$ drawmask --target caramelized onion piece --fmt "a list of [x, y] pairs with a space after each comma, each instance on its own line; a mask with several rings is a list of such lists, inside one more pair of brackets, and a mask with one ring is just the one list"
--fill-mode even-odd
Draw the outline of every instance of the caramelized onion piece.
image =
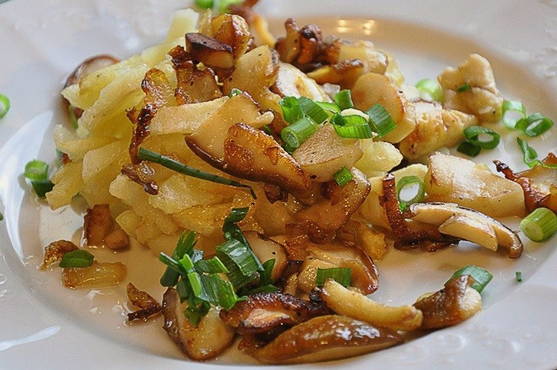
[[86, 240], [87, 246], [102, 246], [104, 243], [104, 239], [111, 231], [113, 227], [113, 221], [108, 204], [98, 204], [89, 209], [84, 217], [84, 235]]
[[304, 363], [331, 360], [354, 356], [375, 351], [401, 343], [402, 339], [395, 331], [377, 328], [358, 320], [354, 320], [344, 316], [328, 315], [314, 318], [298, 325], [284, 332], [268, 344], [261, 348], [253, 349], [249, 354], [261, 362], [272, 364], [295, 363]]
[[45, 270], [55, 263], [61, 260], [64, 254], [78, 249], [78, 248], [73, 242], [65, 240], [59, 240], [51, 243], [45, 247], [44, 255], [42, 263], [40, 266], [40, 270]]
[[186, 33], [186, 48], [190, 54], [193, 60], [201, 62], [207, 66], [225, 69], [233, 68], [234, 64], [234, 57], [233, 50], [231, 46], [212, 38], [199, 33]]
[[226, 324], [234, 328], [240, 333], [264, 333], [280, 327], [291, 326], [298, 324], [311, 318], [329, 313], [329, 310], [320, 302], [306, 301], [287, 294], [275, 292], [276, 293], [260, 293], [249, 296], [247, 300], [237, 303], [231, 310], [225, 311], [221, 311], [220, 316]]
[[139, 307], [140, 309], [136, 311], [128, 313], [128, 321], [141, 320], [147, 321], [150, 318], [157, 314], [159, 314], [162, 309], [161, 305], [150, 295], [147, 293], [138, 289], [130, 282], [127, 286], [127, 295], [130, 302], [135, 306]]
[[131, 164], [126, 165], [122, 168], [121, 173], [127, 176], [132, 181], [137, 183], [142, 186], [145, 192], [152, 195], [157, 195], [159, 190], [158, 185], [153, 178], [155, 174], [154, 169], [144, 162], [139, 162], [141, 163], [135, 165]]
[[121, 263], [104, 263], [94, 262], [91, 266], [83, 268], [64, 268], [62, 275], [62, 280], [65, 287], [77, 289], [92, 288], [104, 288], [119, 285], [124, 280], [127, 271], [126, 266]]
[[421, 297], [413, 306], [423, 312], [422, 329], [436, 329], [445, 327], [455, 325], [469, 318], [482, 309], [482, 304], [481, 295], [474, 289], [469, 286], [473, 283], [473, 278], [467, 275], [449, 280], [445, 285], [444, 288], [435, 293]]

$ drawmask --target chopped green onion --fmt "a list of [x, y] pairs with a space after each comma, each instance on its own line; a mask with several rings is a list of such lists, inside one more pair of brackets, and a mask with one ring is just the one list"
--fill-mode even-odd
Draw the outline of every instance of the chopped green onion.
[[159, 164], [174, 171], [193, 177], [212, 182], [249, 189], [252, 196], [255, 200], [256, 196], [251, 186], [240, 183], [233, 180], [199, 170], [188, 166], [171, 158], [149, 150], [140, 147], [138, 157], [140, 160], [144, 160]]
[[226, 273], [230, 272], [218, 257], [212, 257], [214, 258], [204, 260], [202, 259], [195, 263], [195, 269], [200, 272], [209, 273]]
[[351, 276], [352, 272], [350, 268], [334, 268], [324, 269], [318, 268], [316, 276], [316, 285], [321, 288], [328, 279], [332, 279], [343, 285], [343, 286], [348, 287], [351, 283]]
[[7, 114], [10, 109], [11, 106], [10, 101], [8, 97], [2, 94], [0, 94], [0, 119], [1, 119]]
[[471, 85], [467, 84], [469, 83], [464, 83], [464, 84], [460, 86], [457, 88], [457, 92], [463, 92], [471, 90]]
[[299, 97], [298, 100], [301, 108], [305, 115], [311, 119], [311, 120], [317, 124], [320, 124], [326, 121], [330, 117], [321, 106], [310, 99], [305, 97]]
[[219, 306], [227, 310], [232, 308], [237, 302], [238, 298], [231, 283], [228, 281], [221, 279], [218, 275], [215, 274], [211, 275], [201, 275], [201, 281], [204, 291], [207, 296], [209, 302], [214, 305]]
[[311, 136], [314, 134], [317, 129], [317, 125], [310, 119], [305, 117], [282, 129], [281, 133], [281, 137], [284, 142], [291, 148], [297, 148]]
[[271, 136], [273, 136], [274, 132], [273, 131], [269, 125], [264, 125], [262, 129], [265, 133]]
[[279, 291], [280, 289], [276, 286], [272, 284], [265, 284], [267, 285], [262, 285], [256, 288], [249, 290], [249, 292], [245, 295], [251, 295], [259, 293], [271, 293]]
[[217, 255], [229, 271], [228, 277], [236, 289], [240, 288], [253, 281], [258, 277], [257, 271], [260, 271], [262, 268], [260, 263], [248, 246], [237, 240], [231, 239], [218, 246], [216, 250]]
[[535, 137], [540, 135], [544, 133], [550, 129], [554, 125], [553, 121], [539, 113], [535, 113], [525, 118], [520, 119], [516, 124], [516, 128], [524, 132], [524, 134], [530, 137]]
[[286, 97], [281, 100], [279, 104], [280, 104], [282, 111], [284, 120], [289, 123], [292, 124], [303, 118], [304, 114], [299, 101], [296, 97], [290, 96], [291, 97]]
[[426, 100], [432, 100], [440, 102], [443, 100], [443, 90], [438, 81], [431, 79], [423, 79], [418, 82], [415, 86], [420, 92], [420, 97]]
[[351, 91], [347, 89], [343, 90], [342, 90], [336, 94], [334, 98], [335, 102], [341, 110], [352, 108], [354, 106], [351, 95]]
[[538, 159], [538, 155], [534, 148], [528, 145], [528, 143], [520, 138], [517, 138], [517, 142], [523, 154], [523, 162], [531, 168], [535, 167], [535, 166], [539, 165], [546, 168], [557, 168], [557, 164], [548, 164], [543, 162]]
[[272, 274], [276, 261], [276, 259], [269, 259], [262, 264], [263, 268], [263, 272], [260, 275], [260, 285], [264, 285], [271, 284], [273, 283]]
[[462, 268], [457, 271], [452, 275], [451, 279], [460, 277], [461, 276], [468, 275], [474, 279], [474, 283], [470, 286], [480, 293], [484, 290], [485, 286], [492, 280], [493, 276], [489, 271], [480, 267], [473, 265], [469, 265]]
[[346, 185], [348, 183], [353, 179], [353, 176], [351, 172], [345, 167], [344, 167], [333, 175], [334, 179], [337, 184], [342, 187]]
[[184, 312], [184, 315], [193, 326], [196, 327], [204, 316], [209, 312], [210, 308], [210, 303], [202, 301], [194, 305], [190, 303]]
[[419, 177], [415, 176], [406, 176], [397, 181], [397, 195], [399, 202], [401, 210], [405, 210], [409, 205], [423, 201], [425, 194], [425, 187], [423, 181]]
[[366, 112], [369, 117], [372, 128], [380, 137], [384, 136], [396, 128], [396, 124], [391, 117], [389, 113], [383, 106], [379, 104], [375, 104], [371, 109]]
[[229, 97], [232, 97], [243, 94], [243, 91], [237, 88], [232, 88], [229, 94]]
[[32, 181], [43, 181], [48, 179], [48, 168], [49, 168], [48, 164], [42, 161], [38, 160], [32, 160], [25, 165], [24, 176], [28, 179]]
[[175, 271], [179, 274], [183, 276], [187, 275], [186, 274], [181, 264], [175, 259], [169, 256], [165, 253], [164, 252], [160, 252], [159, 256], [159, 260], [163, 263], [165, 264], [171, 269]]
[[373, 133], [370, 126], [365, 118], [359, 115], [350, 115], [344, 116], [340, 114], [336, 114], [332, 119], [333, 125], [338, 136], [345, 138], [358, 138], [362, 139], [367, 138], [373, 138]]
[[221, 13], [227, 13], [229, 10], [230, 5], [239, 4], [243, 2], [245, 0], [216, 0], [216, 4], [214, 5], [217, 5], [216, 10], [214, 6], [213, 8], [218, 12]]
[[457, 147], [457, 151], [471, 157], [475, 157], [481, 152], [481, 148], [470, 143], [466, 141], [464, 141]]
[[59, 266], [63, 268], [79, 268], [88, 267], [92, 265], [94, 260], [94, 256], [90, 253], [82, 249], [78, 249], [64, 254], [60, 263]]
[[213, 0], [195, 0], [195, 5], [202, 9], [209, 9], [213, 8]]
[[468, 142], [483, 149], [493, 149], [499, 145], [500, 139], [500, 135], [493, 130], [486, 127], [478, 126], [472, 126], [465, 128], [463, 133], [465, 137]]
[[366, 118], [360, 115], [355, 114], [353, 115], [348, 115], [336, 114], [333, 118], [332, 120], [333, 124], [341, 126], [359, 125], [363, 125], [365, 124], [369, 126]]
[[235, 239], [241, 242], [246, 245], [249, 245], [242, 232], [240, 228], [236, 224], [244, 219], [249, 211], [249, 207], [244, 207], [240, 208], [233, 208], [224, 220], [222, 229], [224, 236], [226, 240]]
[[74, 109], [75, 109], [72, 105], [68, 105], [68, 115], [72, 128], [77, 129], [78, 127], [78, 119], [75, 113]]
[[328, 112], [332, 114], [336, 113], [340, 113], [341, 109], [335, 103], [325, 102], [314, 102], [318, 105], [323, 109]]
[[192, 272], [187, 273], [187, 278], [190, 284], [191, 289], [194, 295], [198, 298], [204, 301], [210, 302], [210, 298], [202, 282], [201, 275], [194, 271], [190, 271]]
[[183, 302], [189, 298], [192, 293], [190, 290], [189, 284], [186, 280], [182, 279], [181, 279], [177, 282], [176, 286], [176, 290], [179, 296], [181, 302]]
[[547, 208], [542, 208], [536, 209], [521, 221], [520, 228], [529, 239], [536, 242], [542, 242], [552, 237], [557, 231], [557, 216], [554, 212]]
[[[181, 234], [175, 249], [172, 254], [172, 260], [177, 261], [181, 259], [187, 254], [187, 255], [191, 254], [196, 243], [196, 234], [193, 232], [185, 232]], [[168, 266], [160, 280], [160, 284], [165, 287], [171, 287], [177, 284], [179, 279], [180, 271], [178, 271]]]
[[520, 271], [516, 271], [515, 274], [515, 278], [517, 282], [522, 282], [523, 280], [522, 276], [522, 272]]
[[185, 254], [179, 261], [179, 262], [186, 272], [190, 272], [194, 270], [194, 263], [189, 255]]
[[502, 112], [503, 122], [506, 127], [510, 129], [515, 129], [518, 121], [526, 116], [526, 111], [525, 107], [522, 102], [509, 100], [504, 100], [502, 107]]
[[31, 184], [35, 192], [39, 198], [45, 198], [46, 194], [47, 193], [51, 191], [53, 189], [54, 185], [51, 181], [47, 180], [43, 181], [31, 181]]
[[4, 217], [2, 213], [0, 213], [0, 221], [3, 221], [4, 219]]

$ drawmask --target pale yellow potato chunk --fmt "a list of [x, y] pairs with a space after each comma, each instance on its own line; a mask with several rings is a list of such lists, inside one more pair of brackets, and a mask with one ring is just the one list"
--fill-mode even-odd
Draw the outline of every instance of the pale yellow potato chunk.
[[374, 141], [365, 139], [367, 140], [360, 140], [360, 145], [362, 149], [363, 153], [362, 157], [355, 163], [355, 167], [364, 173], [367, 177], [373, 177], [382, 172], [386, 172], [399, 165], [403, 158], [402, 154], [399, 151], [393, 144], [381, 141]]
[[55, 175], [50, 180], [55, 184], [52, 190], [45, 195], [48, 203], [53, 210], [69, 204], [74, 196], [78, 194], [83, 186], [82, 169], [82, 162], [70, 162], [59, 169]]

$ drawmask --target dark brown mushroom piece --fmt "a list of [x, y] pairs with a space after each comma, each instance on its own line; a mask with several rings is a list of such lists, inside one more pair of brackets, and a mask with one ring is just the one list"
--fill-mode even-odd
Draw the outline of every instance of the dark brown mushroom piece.
[[131, 304], [139, 308], [140, 309], [127, 314], [129, 322], [137, 320], [141, 320], [146, 321], [151, 318], [160, 313], [162, 309], [161, 305], [150, 295], [146, 292], [138, 289], [130, 282], [127, 286], [127, 297]]
[[186, 48], [190, 54], [193, 60], [200, 62], [207, 66], [224, 69], [231, 69], [234, 65], [234, 52], [231, 46], [200, 33], [186, 33]]

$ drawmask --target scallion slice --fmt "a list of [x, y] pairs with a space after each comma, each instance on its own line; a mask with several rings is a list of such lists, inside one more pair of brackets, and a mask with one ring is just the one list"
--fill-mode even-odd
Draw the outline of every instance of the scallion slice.
[[312, 135], [314, 134], [317, 129], [317, 125], [310, 119], [305, 117], [282, 129], [281, 133], [281, 137], [284, 142], [291, 148], [296, 149]]
[[192, 293], [189, 284], [189, 282], [183, 279], [181, 279], [177, 282], [176, 286], [176, 290], [179, 296], [181, 302], [183, 302], [189, 298]]
[[25, 165], [24, 176], [28, 179], [32, 181], [43, 181], [48, 179], [48, 168], [49, 168], [48, 164], [42, 161], [38, 160], [32, 160]]
[[523, 281], [522, 272], [520, 271], [516, 271], [515, 274], [515, 278], [517, 282], [521, 282]]
[[256, 196], [251, 186], [240, 183], [230, 179], [206, 172], [193, 168], [171, 158], [149, 150], [140, 147], [138, 157], [139, 159], [159, 164], [174, 171], [193, 177], [213, 182], [231, 186], [245, 188], [249, 190], [251, 195], [255, 200]]
[[[191, 254], [196, 243], [196, 234], [193, 232], [185, 232], [181, 234], [175, 249], [172, 254], [172, 258], [174, 261], [178, 261], [183, 258], [187, 254]], [[179, 279], [180, 271], [168, 266], [160, 280], [160, 284], [165, 287], [171, 287], [177, 284]], [[167, 263], [164, 260], [163, 263]]]
[[195, 263], [195, 269], [200, 272], [209, 273], [213, 274], [214, 273], [226, 273], [230, 272], [218, 257], [214, 257], [210, 259], [201, 259]]
[[451, 278], [457, 278], [464, 275], [469, 275], [475, 280], [471, 287], [480, 293], [484, 290], [485, 286], [492, 280], [493, 276], [489, 271], [480, 267], [473, 265], [468, 265], [458, 270], [453, 274]]
[[165, 264], [171, 269], [178, 273], [179, 275], [186, 276], [186, 273], [183, 267], [180, 262], [164, 253], [165, 252], [160, 252], [159, 256], [159, 260], [163, 263]]
[[217, 0], [215, 6], [216, 4], [217, 5], [216, 10], [214, 5], [213, 9], [219, 13], [226, 13], [228, 12], [231, 5], [238, 4], [242, 3], [245, 0]]
[[415, 86], [420, 92], [420, 97], [423, 99], [432, 101], [432, 100], [440, 102], [443, 100], [443, 90], [438, 81], [431, 79], [426, 78], [419, 81]]
[[185, 254], [179, 261], [179, 262], [186, 272], [190, 272], [194, 270], [194, 263], [189, 255]]
[[83, 249], [79, 249], [64, 254], [60, 263], [59, 266], [63, 268], [79, 268], [88, 267], [92, 265], [94, 260], [94, 256], [90, 253]]
[[281, 100], [279, 104], [280, 104], [283, 115], [284, 120], [289, 123], [292, 124], [303, 118], [304, 114], [299, 101], [296, 97], [290, 96], [291, 97], [286, 97]]
[[39, 198], [45, 198], [46, 194], [47, 193], [51, 191], [53, 189], [54, 185], [51, 181], [47, 180], [43, 181], [32, 181], [31, 184], [33, 188], [33, 189]]
[[232, 308], [237, 302], [238, 298], [231, 283], [229, 281], [221, 279], [218, 275], [214, 274], [212, 275], [201, 275], [201, 282], [205, 293], [210, 303], [214, 305], [219, 306], [227, 310]]
[[546, 168], [557, 168], [557, 164], [548, 164], [543, 162], [538, 159], [538, 155], [535, 149], [528, 145], [528, 143], [520, 138], [517, 138], [517, 142], [521, 151], [523, 155], [523, 162], [531, 168], [535, 167], [535, 166], [539, 165]]
[[243, 94], [243, 91], [237, 88], [232, 88], [229, 94], [229, 97], [232, 97]]
[[348, 287], [351, 283], [351, 278], [352, 270], [349, 268], [334, 268], [324, 269], [318, 268], [316, 276], [316, 286], [322, 287], [327, 279], [332, 279], [336, 281], [346, 287]]
[[552, 237], [557, 231], [557, 216], [554, 212], [547, 208], [541, 208], [536, 209], [521, 221], [520, 228], [525, 235], [531, 240], [537, 242], [542, 242]]
[[520, 119], [516, 124], [516, 128], [522, 131], [526, 135], [530, 137], [535, 137], [540, 135], [544, 133], [550, 129], [554, 125], [553, 121], [539, 113], [534, 113], [525, 118]]
[[464, 135], [467, 141], [473, 145], [477, 146], [483, 149], [493, 149], [499, 145], [500, 139], [500, 135], [493, 130], [486, 127], [478, 126], [471, 126], [464, 129]]
[[8, 97], [2, 94], [0, 94], [0, 119], [1, 119], [7, 114], [10, 109], [11, 106], [10, 101]]
[[352, 108], [354, 106], [351, 95], [351, 91], [347, 89], [339, 91], [334, 98], [335, 102], [340, 109], [341, 110]]
[[235, 239], [230, 239], [217, 247], [216, 251], [219, 258], [229, 271], [228, 277], [235, 288], [238, 289], [255, 280], [258, 276], [257, 271], [259, 271], [261, 265], [249, 247], [243, 243]]
[[467, 84], [469, 83], [465, 83], [463, 84], [457, 88], [457, 92], [463, 92], [471, 90], [471, 85]]
[[202, 9], [209, 9], [213, 8], [214, 3], [213, 0], [195, 0], [195, 5]]
[[481, 148], [470, 143], [466, 141], [464, 141], [457, 147], [457, 151], [471, 157], [475, 157], [481, 152]]
[[504, 100], [502, 107], [502, 115], [504, 124], [507, 128], [512, 129], [516, 128], [516, 125], [519, 120], [526, 117], [526, 110], [524, 105], [520, 101]]
[[387, 110], [380, 104], [376, 104], [371, 108], [366, 113], [369, 117], [372, 128], [377, 134], [381, 137], [386, 135], [396, 128], [396, 124]]
[[423, 201], [425, 194], [425, 187], [423, 181], [419, 177], [415, 176], [406, 176], [397, 181], [397, 195], [401, 209], [405, 211], [409, 205]]
[[341, 109], [340, 110], [339, 106], [334, 103], [326, 102], [314, 102], [326, 111], [332, 114], [339, 113], [340, 113]]
[[359, 115], [350, 115], [344, 116], [340, 114], [336, 114], [332, 119], [333, 125], [338, 136], [345, 138], [357, 138], [361, 139], [373, 137], [373, 133], [370, 126], [365, 118]]
[[301, 108], [305, 115], [311, 119], [311, 120], [317, 124], [320, 124], [326, 121], [330, 117], [321, 106], [312, 100], [308, 98], [304, 97], [300, 97], [298, 100]]
[[334, 174], [334, 179], [337, 184], [342, 187], [346, 185], [348, 183], [353, 179], [353, 176], [351, 172], [345, 167], [343, 167], [343, 168]]
[[184, 315], [193, 326], [196, 327], [204, 316], [209, 312], [210, 308], [210, 304], [208, 302], [200, 301], [194, 304], [190, 303], [184, 312]]

